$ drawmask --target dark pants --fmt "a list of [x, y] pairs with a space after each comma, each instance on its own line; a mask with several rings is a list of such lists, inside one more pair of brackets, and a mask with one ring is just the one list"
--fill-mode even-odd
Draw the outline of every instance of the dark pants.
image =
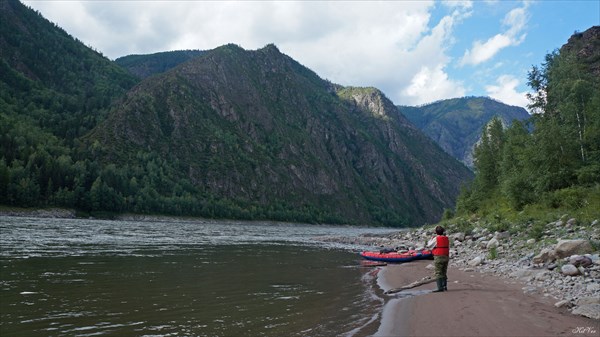
[[447, 277], [447, 272], [449, 261], [449, 257], [447, 256], [434, 256], [435, 278], [438, 279], [446, 279]]

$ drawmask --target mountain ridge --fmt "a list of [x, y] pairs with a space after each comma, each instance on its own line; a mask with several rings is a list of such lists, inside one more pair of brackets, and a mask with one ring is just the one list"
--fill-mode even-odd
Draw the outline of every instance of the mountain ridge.
[[150, 54], [133, 54], [117, 58], [114, 62], [129, 71], [129, 72], [142, 79], [160, 73], [164, 72], [190, 59], [200, 55], [204, 52], [200, 50], [178, 50], [174, 51], [161, 52]]
[[520, 107], [508, 105], [488, 97], [462, 97], [460, 98], [446, 99], [416, 107], [404, 106], [398, 106], [399, 111], [404, 115], [421, 130], [435, 141], [448, 153], [469, 167], [473, 168], [473, 149], [479, 140], [484, 127], [496, 116], [500, 118], [507, 127], [514, 120], [524, 121], [530, 117], [526, 110]]
[[[215, 49], [141, 83], [129, 93], [123, 108], [116, 108], [107, 122], [112, 125], [94, 130], [89, 138], [104, 141], [120, 139], [119, 144], [129, 138], [139, 148], [146, 146], [162, 150], [163, 155], [175, 154], [177, 158], [196, 158], [186, 161], [186, 171], [193, 184], [206, 187], [210, 192], [233, 198], [268, 201], [279, 197], [291, 200], [294, 207], [310, 199], [313, 207], [329, 197], [336, 206], [349, 211], [355, 206], [342, 195], [349, 188], [361, 190], [365, 200], [391, 201], [414, 215], [420, 212], [419, 221], [433, 221], [452, 201], [439, 182], [428, 182], [429, 193], [421, 192], [416, 181], [402, 188], [403, 199], [393, 197], [393, 193], [380, 182], [376, 184], [386, 197], [382, 199], [369, 190], [368, 181], [382, 180], [393, 185], [410, 178], [399, 179], [397, 163], [389, 163], [384, 154], [396, 156], [396, 160], [415, 165], [409, 175], [429, 177], [421, 162], [408, 153], [417, 151], [406, 146], [406, 140], [422, 142], [428, 147], [436, 147], [403, 117], [395, 112], [395, 107], [378, 89], [344, 88], [321, 79], [312, 71], [282, 53], [272, 44], [255, 51], [247, 51], [236, 45], [227, 45]], [[222, 172], [211, 172], [210, 163], [216, 165], [214, 155], [228, 160], [218, 161], [233, 175], [224, 180], [219, 178]], [[383, 166], [374, 174], [362, 159], [351, 155], [356, 150]], [[167, 101], [188, 102], [178, 108], [159, 106]], [[224, 125], [225, 136], [213, 133], [217, 125]], [[142, 111], [156, 111], [149, 120], [141, 115]], [[286, 195], [289, 190], [300, 191], [301, 198]], [[411, 190], [420, 206], [410, 206]], [[280, 186], [269, 193], [259, 186]], [[191, 135], [190, 128], [205, 136], [197, 138]], [[237, 161], [230, 157], [233, 149], [237, 149]], [[432, 216], [423, 214], [424, 209], [435, 210]], [[195, 145], [185, 148], [183, 139]], [[455, 180], [452, 194], [459, 191]], [[401, 137], [397, 127], [404, 127]], [[155, 98], [144, 97], [144, 92]], [[183, 96], [195, 98], [186, 101]], [[426, 150], [438, 156], [443, 154]]]

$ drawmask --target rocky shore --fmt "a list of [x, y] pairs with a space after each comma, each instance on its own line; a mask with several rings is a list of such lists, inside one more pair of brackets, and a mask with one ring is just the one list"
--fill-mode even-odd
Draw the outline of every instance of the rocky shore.
[[30, 217], [37, 218], [53, 218], [72, 219], [76, 218], [76, 212], [75, 210], [59, 208], [37, 209], [26, 209], [12, 208], [10, 209], [0, 209], [0, 216]]
[[[562, 219], [546, 224], [543, 231], [537, 234], [537, 238], [530, 238], [525, 232], [492, 231], [484, 226], [477, 224], [467, 231], [460, 231], [452, 225], [448, 226], [447, 234], [451, 239], [451, 267], [469, 273], [481, 273], [505, 279], [519, 280], [524, 285], [522, 289], [525, 294], [538, 294], [554, 301], [556, 307], [567, 308], [572, 314], [600, 320], [600, 260], [599, 256], [600, 232], [600, 225], [597, 220], [589, 224], [579, 224], [576, 219]], [[350, 244], [370, 245], [375, 250], [392, 247], [398, 250], [423, 248], [427, 240], [433, 236], [433, 227], [426, 227], [378, 237], [373, 235], [357, 237], [335, 238], [320, 238], [326, 241], [339, 241]]]

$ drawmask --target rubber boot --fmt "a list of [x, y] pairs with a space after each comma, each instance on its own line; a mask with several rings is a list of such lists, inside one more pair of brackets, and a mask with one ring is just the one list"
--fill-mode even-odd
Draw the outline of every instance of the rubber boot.
[[437, 278], [439, 279], [436, 279], [437, 286], [437, 290], [433, 290], [432, 292], [442, 292], [444, 291], [443, 286], [443, 279], [441, 278]]
[[447, 280], [448, 280], [446, 276], [444, 279], [443, 277], [443, 291], [447, 291], [448, 290], [447, 287]]

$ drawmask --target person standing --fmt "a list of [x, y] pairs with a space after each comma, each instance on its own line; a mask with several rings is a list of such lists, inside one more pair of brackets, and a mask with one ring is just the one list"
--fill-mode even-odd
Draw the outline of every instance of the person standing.
[[438, 292], [447, 291], [447, 270], [449, 262], [449, 238], [445, 234], [445, 228], [438, 226], [434, 229], [437, 235], [428, 242], [428, 247], [432, 248], [432, 252], [434, 257], [435, 276], [437, 284], [437, 289], [432, 292]]

